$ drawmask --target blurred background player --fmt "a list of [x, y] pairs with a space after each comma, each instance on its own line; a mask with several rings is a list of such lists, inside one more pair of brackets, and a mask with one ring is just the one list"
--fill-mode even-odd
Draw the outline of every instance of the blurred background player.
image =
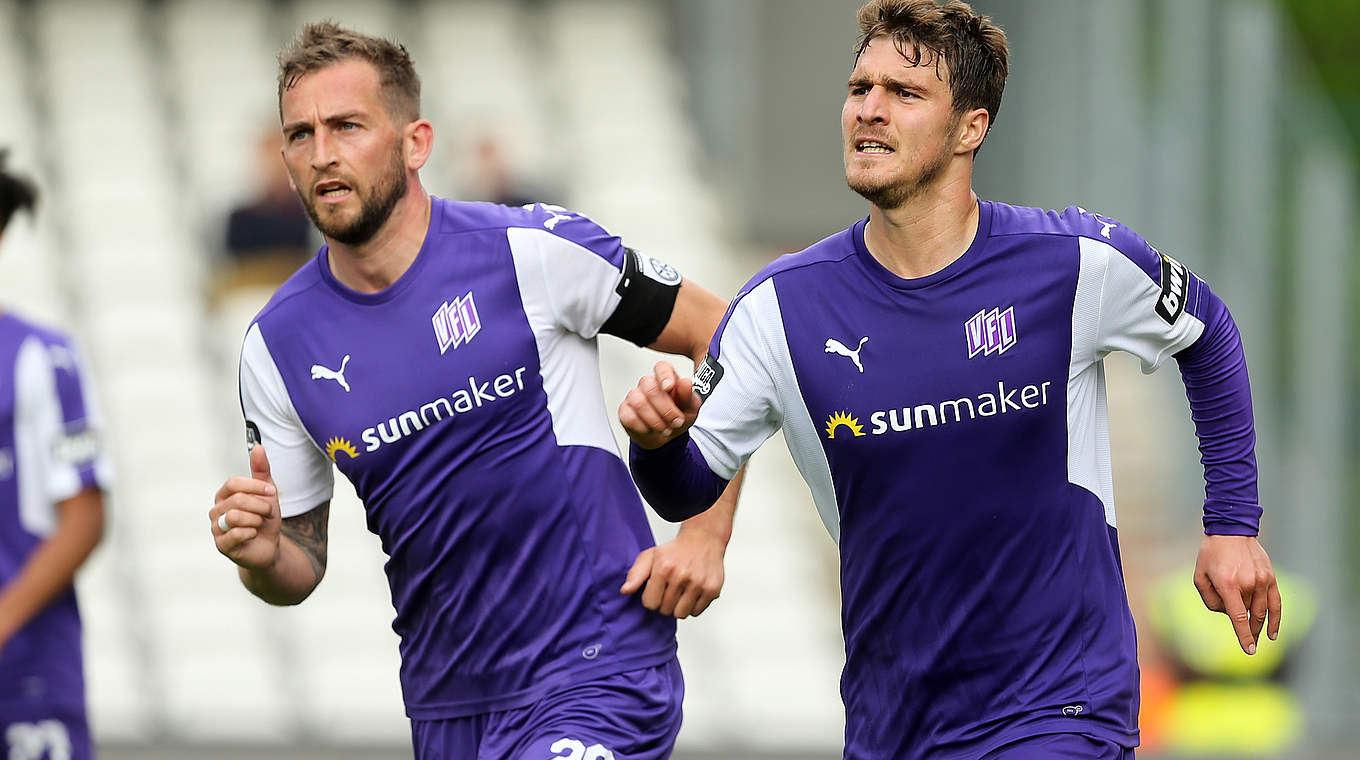
[[[1184, 379], [1205, 465], [1204, 534], [1193, 579], [1205, 606], [1227, 614], [1242, 650], [1253, 655], [1264, 626], [1276, 638], [1282, 604], [1270, 560], [1260, 544], [1253, 411], [1241, 339], [1224, 304], [1201, 279], [1114, 220], [1073, 206], [1060, 213], [978, 200], [972, 188], [974, 158], [996, 117], [1009, 67], [1005, 32], [961, 1], [874, 0], [859, 8], [860, 43], [841, 116], [847, 185], [872, 204], [866, 220], [764, 268], [741, 290], [691, 385], [666, 365], [628, 394], [619, 416], [633, 438], [634, 472], [648, 501], [669, 519], [682, 519], [705, 507], [753, 452], [780, 427], [842, 556], [843, 617], [847, 662], [841, 687], [847, 715], [845, 757], [1129, 758], [1138, 742], [1138, 672], [1133, 623], [1124, 589], [1115, 524], [1103, 359], [1117, 349], [1135, 355], [1149, 373], [1174, 356]], [[679, 433], [698, 416], [692, 438]]]
[[[103, 489], [109, 487], [109, 470], [100, 448], [98, 414], [79, 358], [67, 337], [0, 309], [0, 742], [10, 760], [83, 760], [94, 756], [86, 716], [80, 618], [73, 583], [75, 573], [102, 538], [104, 529]], [[34, 209], [37, 193], [29, 182], [6, 172], [6, 152], [0, 150], [0, 238], [15, 211]]]
[[683, 686], [675, 653], [673, 619], [701, 613], [721, 588], [723, 553], [730, 533], [736, 488], [709, 514], [656, 549], [636, 491], [617, 452], [599, 385], [595, 337], [600, 331], [699, 361], [725, 304], [659, 261], [628, 248], [592, 221], [553, 205], [522, 208], [445, 201], [426, 194], [418, 173], [429, 155], [434, 128], [419, 116], [419, 80], [404, 47], [327, 23], [308, 25], [280, 58], [279, 91], [285, 162], [300, 199], [328, 244], [282, 287], [249, 328], [242, 349], [240, 383], [253, 474], [225, 482], [209, 514], [218, 550], [238, 564], [243, 585], [270, 604], [299, 604], [325, 575], [333, 463], [351, 480], [384, 547], [402, 657], [401, 680], [417, 756], [424, 758], [668, 758], [679, 726]]

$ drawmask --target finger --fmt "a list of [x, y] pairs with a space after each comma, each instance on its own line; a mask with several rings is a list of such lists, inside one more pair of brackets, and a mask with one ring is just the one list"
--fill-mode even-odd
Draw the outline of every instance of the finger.
[[1247, 608], [1242, 599], [1241, 594], [1232, 589], [1224, 589], [1220, 595], [1225, 605], [1225, 611], [1232, 624], [1240, 645], [1244, 652], [1251, 654], [1255, 654], [1255, 639], [1250, 630]]
[[1282, 598], [1279, 591], [1276, 579], [1272, 577], [1270, 584], [1267, 590], [1267, 603], [1269, 618], [1269, 623], [1267, 629], [1267, 634], [1272, 641], [1277, 640], [1281, 622], [1282, 606]]
[[[676, 405], [668, 391], [662, 389], [655, 379], [644, 377], [639, 383], [638, 389], [642, 391], [647, 401], [660, 419], [664, 420], [664, 425], [669, 428], [677, 428], [684, 425], [684, 414]], [[675, 388], [673, 380], [671, 385]]]
[[675, 385], [678, 378], [678, 374], [673, 365], [668, 362], [663, 360], [658, 362], [654, 365], [653, 372], [658, 386], [664, 391], [669, 392]]
[[641, 598], [642, 605], [649, 610], [658, 611], [663, 600], [667, 584], [665, 579], [658, 574], [657, 568], [653, 562], [653, 571], [646, 583]]
[[252, 474], [254, 479], [270, 484], [272, 487], [273, 481], [270, 466], [263, 444], [256, 444], [250, 451], [249, 456]]
[[677, 407], [686, 417], [691, 419], [696, 416], [703, 400], [694, 392], [692, 378], [681, 378], [672, 392], [672, 397]]
[[670, 616], [675, 615], [679, 602], [688, 592], [692, 584], [682, 580], [673, 579], [668, 584], [657, 611], [664, 615]]
[[264, 523], [264, 515], [255, 512], [251, 512], [237, 509], [233, 509], [226, 512], [226, 522], [231, 528], [239, 527], [260, 528]]
[[699, 596], [691, 615], [695, 617], [699, 616], [718, 598], [719, 594], [713, 593], [704, 593]]
[[1213, 586], [1207, 577], [1207, 575], [1197, 574], [1194, 579], [1194, 583], [1207, 609], [1216, 612], [1224, 612], [1224, 608], [1222, 599]]
[[[629, 391], [625, 398], [625, 403], [632, 411], [643, 426], [640, 432], [651, 433], [658, 433], [669, 429], [669, 423], [665, 422], [661, 416], [654, 407], [646, 392], [640, 387]], [[643, 378], [649, 382], [654, 382], [647, 378]]]
[[1248, 606], [1250, 613], [1250, 628], [1253, 641], [1259, 641], [1261, 630], [1265, 623], [1267, 612], [1267, 594], [1264, 586], [1257, 586], [1252, 592]]
[[234, 476], [226, 480], [215, 496], [215, 501], [219, 502], [236, 493], [245, 493], [263, 496], [273, 496], [276, 490], [272, 483], [266, 482], [249, 477]]
[[229, 557], [234, 558], [242, 551], [246, 542], [256, 537], [259, 533], [255, 528], [233, 528], [227, 532], [218, 534], [214, 539], [219, 552]]
[[620, 590], [621, 594], [628, 595], [637, 591], [650, 575], [654, 548], [650, 548], [640, 552], [628, 573]]
[[691, 584], [689, 588], [677, 600], [673, 608], [673, 616], [678, 619], [684, 619], [692, 615], [696, 614], [694, 611], [698, 604], [701, 594], [701, 588], [696, 584]]
[[217, 515], [234, 509], [258, 514], [266, 516], [270, 515], [274, 509], [274, 502], [271, 498], [245, 493], [236, 493], [215, 505], [214, 510]]

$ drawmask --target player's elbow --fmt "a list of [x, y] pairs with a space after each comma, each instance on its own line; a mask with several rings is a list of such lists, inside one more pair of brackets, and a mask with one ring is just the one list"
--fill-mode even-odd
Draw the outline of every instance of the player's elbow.
[[655, 500], [648, 500], [657, 515], [668, 522], [679, 523], [706, 511], [712, 504], [698, 503], [687, 503], [679, 502], [659, 503]]

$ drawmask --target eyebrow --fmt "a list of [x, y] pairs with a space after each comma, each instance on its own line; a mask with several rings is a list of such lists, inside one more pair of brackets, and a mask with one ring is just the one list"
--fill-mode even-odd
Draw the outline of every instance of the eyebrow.
[[[353, 110], [328, 116], [323, 119], [323, 123], [332, 124], [339, 122], [353, 121], [360, 119], [365, 115], [362, 111]], [[313, 122], [309, 119], [287, 123], [283, 125], [282, 130], [284, 134], [290, 133], [300, 128], [311, 126]]]
[[920, 95], [924, 95], [928, 92], [926, 88], [891, 76], [883, 77], [856, 76], [849, 80], [847, 86], [851, 88], [860, 87], [871, 87], [878, 84], [895, 89], [902, 89]]

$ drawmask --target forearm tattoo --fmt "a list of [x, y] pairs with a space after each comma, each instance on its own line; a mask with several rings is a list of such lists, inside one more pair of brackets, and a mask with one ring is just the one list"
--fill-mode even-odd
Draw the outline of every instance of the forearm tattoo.
[[294, 542], [303, 552], [311, 564], [317, 580], [321, 579], [324, 574], [327, 562], [327, 541], [329, 501], [301, 515], [283, 519], [282, 534]]

